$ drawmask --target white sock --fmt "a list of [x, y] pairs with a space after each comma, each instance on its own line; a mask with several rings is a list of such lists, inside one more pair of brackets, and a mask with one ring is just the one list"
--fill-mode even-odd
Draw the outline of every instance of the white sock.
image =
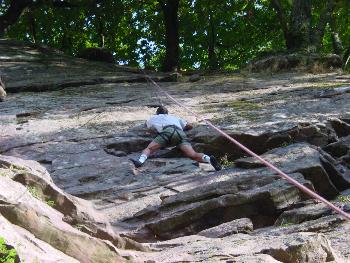
[[208, 155], [204, 154], [202, 157], [202, 160], [207, 163], [210, 163], [210, 157]]
[[142, 155], [139, 157], [139, 162], [144, 163], [147, 159], [147, 155], [143, 154], [140, 154]]

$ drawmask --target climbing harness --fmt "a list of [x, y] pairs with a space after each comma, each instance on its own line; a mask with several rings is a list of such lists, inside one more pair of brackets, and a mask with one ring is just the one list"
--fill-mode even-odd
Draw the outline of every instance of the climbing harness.
[[206, 118], [200, 116], [191, 110], [191, 109], [179, 102], [166, 91], [161, 88], [157, 83], [146, 74], [145, 73], [145, 78], [150, 80], [153, 84], [160, 92], [164, 94], [177, 105], [183, 108], [196, 117], [198, 121], [202, 121], [206, 123], [210, 127], [216, 131], [224, 137], [236, 145], [250, 155], [257, 159], [269, 168], [275, 172], [281, 177], [288, 181], [290, 183], [294, 185], [302, 191], [310, 196], [315, 199], [319, 200], [325, 204], [334, 211], [339, 214], [343, 216], [348, 220], [350, 220], [350, 214], [349, 214], [333, 204], [324, 198], [303, 185], [294, 179], [289, 176], [278, 168], [255, 153], [236, 140], [206, 119]]
[[[163, 127], [163, 131], [162, 132], [158, 132], [158, 135], [162, 137], [167, 144], [171, 144], [171, 140], [173, 137], [175, 133], [182, 139], [182, 135], [179, 132], [180, 128], [175, 125], [167, 125]], [[167, 128], [172, 128], [173, 130], [171, 134], [169, 135], [168, 133], [164, 132]]]

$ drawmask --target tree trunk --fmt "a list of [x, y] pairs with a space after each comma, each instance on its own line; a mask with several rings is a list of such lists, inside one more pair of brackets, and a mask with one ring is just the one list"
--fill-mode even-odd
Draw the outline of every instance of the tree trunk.
[[29, 11], [28, 13], [28, 17], [29, 31], [31, 32], [32, 40], [33, 43], [37, 43], [37, 39], [36, 26], [36, 22], [32, 11]]
[[277, 14], [278, 19], [283, 32], [286, 43], [287, 48], [287, 39], [289, 39], [289, 31], [286, 14], [285, 14], [279, 1], [280, 0], [271, 0], [271, 4], [272, 6], [275, 10]]
[[300, 50], [309, 48], [311, 43], [310, 39], [311, 21], [311, 7], [312, 5], [311, 0], [293, 0], [293, 4], [292, 9], [289, 33], [286, 40], [286, 43], [288, 50]]
[[0, 16], [0, 37], [3, 37], [5, 33], [7, 28], [11, 25], [15, 24], [18, 20], [22, 14], [24, 10], [33, 4], [33, 0], [12, 0], [10, 5], [8, 9], [4, 14]]
[[333, 49], [335, 54], [340, 55], [340, 56], [343, 55], [344, 49], [344, 48], [338, 33], [336, 30], [336, 24], [335, 17], [332, 15], [331, 14], [329, 23], [331, 31], [331, 36]]
[[105, 46], [105, 38], [104, 29], [104, 25], [101, 19], [99, 19], [98, 28], [97, 32], [98, 30], [99, 42], [99, 47], [104, 48]]
[[322, 48], [323, 36], [324, 38], [324, 33], [327, 23], [330, 23], [332, 19], [332, 15], [334, 7], [334, 3], [333, 0], [328, 0], [326, 4], [325, 10], [320, 14], [320, 19], [318, 24], [316, 28], [312, 31], [312, 35], [311, 39], [312, 43], [311, 44], [317, 52]]
[[219, 68], [217, 56], [215, 50], [216, 37], [215, 26], [213, 19], [213, 13], [211, 9], [209, 12], [209, 19], [208, 38], [208, 65], [210, 70], [215, 70]]
[[160, 5], [161, 5], [164, 17], [165, 31], [165, 37], [166, 53], [165, 58], [163, 62], [162, 69], [163, 72], [175, 71], [179, 69], [179, 25], [178, 16], [179, 0], [159, 0]]

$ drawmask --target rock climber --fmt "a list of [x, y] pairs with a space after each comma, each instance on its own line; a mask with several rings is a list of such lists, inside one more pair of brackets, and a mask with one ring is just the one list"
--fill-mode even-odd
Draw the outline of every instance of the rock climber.
[[209, 156], [203, 153], [199, 153], [194, 150], [189, 142], [188, 143], [187, 137], [184, 131], [192, 129], [193, 127], [191, 124], [184, 120], [175, 116], [168, 115], [168, 111], [166, 107], [161, 106], [156, 109], [156, 115], [151, 116], [146, 123], [147, 128], [157, 132], [157, 136], [153, 140], [142, 152], [138, 160], [134, 159], [129, 159], [134, 163], [135, 167], [141, 167], [150, 155], [151, 154], [164, 147], [168, 147], [175, 146], [179, 147], [184, 154], [188, 157], [199, 162], [205, 163], [209, 163], [213, 166], [216, 171], [221, 170], [221, 166], [214, 156]]

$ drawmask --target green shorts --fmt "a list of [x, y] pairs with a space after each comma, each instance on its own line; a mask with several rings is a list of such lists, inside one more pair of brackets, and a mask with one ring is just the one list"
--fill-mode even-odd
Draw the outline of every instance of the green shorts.
[[173, 127], [166, 127], [162, 132], [157, 135], [157, 137], [152, 141], [162, 146], [163, 147], [180, 146], [186, 144], [190, 144], [187, 139], [187, 137], [184, 131], [180, 129], [177, 129]]

